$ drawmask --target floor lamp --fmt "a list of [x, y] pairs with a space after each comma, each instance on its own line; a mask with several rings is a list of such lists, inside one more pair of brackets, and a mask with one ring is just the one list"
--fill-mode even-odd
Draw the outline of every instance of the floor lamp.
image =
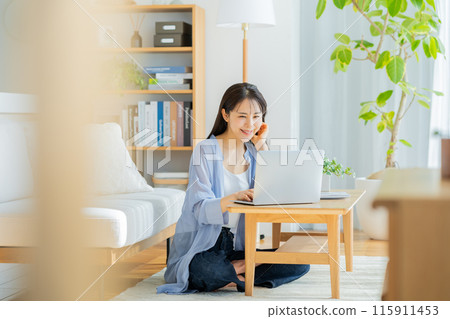
[[275, 17], [273, 5], [273, 0], [220, 0], [217, 21], [217, 26], [222, 27], [241, 27], [243, 31], [243, 82], [247, 82], [248, 76], [247, 70], [248, 52], [247, 32], [250, 26], [253, 27], [267, 27], [275, 25]]

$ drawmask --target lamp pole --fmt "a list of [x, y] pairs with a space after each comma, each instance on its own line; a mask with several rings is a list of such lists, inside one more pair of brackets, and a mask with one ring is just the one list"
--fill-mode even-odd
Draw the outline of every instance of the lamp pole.
[[248, 23], [242, 23], [242, 29], [244, 33], [243, 40], [243, 83], [248, 82], [248, 67], [247, 63], [248, 59], [248, 44], [247, 35], [248, 27], [249, 29]]

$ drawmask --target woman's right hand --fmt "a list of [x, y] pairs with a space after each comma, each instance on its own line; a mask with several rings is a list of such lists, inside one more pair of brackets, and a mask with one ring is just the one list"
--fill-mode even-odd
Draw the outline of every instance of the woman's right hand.
[[235, 193], [236, 199], [236, 200], [245, 201], [253, 201], [253, 199], [254, 189], [250, 189], [246, 190], [238, 192]]

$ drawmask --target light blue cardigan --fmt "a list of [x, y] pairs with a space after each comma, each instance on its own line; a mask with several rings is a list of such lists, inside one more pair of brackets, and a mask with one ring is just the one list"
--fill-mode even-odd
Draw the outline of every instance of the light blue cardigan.
[[[184, 204], [182, 210], [182, 214], [177, 223], [176, 230], [171, 246], [165, 277], [167, 284], [162, 285], [157, 288], [157, 293], [179, 294], [196, 292], [188, 289], [189, 265], [194, 255], [213, 247], [221, 231], [222, 225], [228, 223], [229, 215], [228, 211], [222, 213], [220, 202], [224, 194], [224, 188], [223, 155], [217, 140], [214, 135], [210, 138], [199, 143], [194, 150], [190, 161], [189, 176], [189, 183]], [[247, 142], [244, 157], [249, 164], [249, 187], [254, 188], [254, 182], [256, 158], [256, 149], [252, 142]], [[239, 220], [236, 233], [235, 250], [244, 250], [245, 239], [244, 235], [245, 227], [245, 219], [243, 213]]]

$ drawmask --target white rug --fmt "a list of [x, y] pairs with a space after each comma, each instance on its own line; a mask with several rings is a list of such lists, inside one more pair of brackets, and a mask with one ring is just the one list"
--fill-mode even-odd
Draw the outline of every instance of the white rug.
[[[237, 292], [236, 288], [222, 289], [216, 292], [179, 295], [156, 294], [156, 287], [164, 283], [163, 277], [165, 269], [158, 273], [142, 281], [135, 286], [128, 289], [111, 300], [116, 301], [168, 301], [176, 300], [187, 301], [196, 300], [200, 301], [211, 300], [215, 301], [256, 300], [331, 300], [330, 274], [328, 265], [311, 265], [311, 271], [303, 277], [295, 281], [273, 289], [258, 287], [254, 287], [254, 292], [252, 297], [248, 297], [241, 293]], [[353, 272], [340, 271], [340, 288], [341, 300], [359, 300], [374, 301], [381, 300], [381, 296], [388, 257], [381, 257], [354, 256], [354, 268]], [[341, 267], [345, 268], [345, 258], [341, 257]]]

